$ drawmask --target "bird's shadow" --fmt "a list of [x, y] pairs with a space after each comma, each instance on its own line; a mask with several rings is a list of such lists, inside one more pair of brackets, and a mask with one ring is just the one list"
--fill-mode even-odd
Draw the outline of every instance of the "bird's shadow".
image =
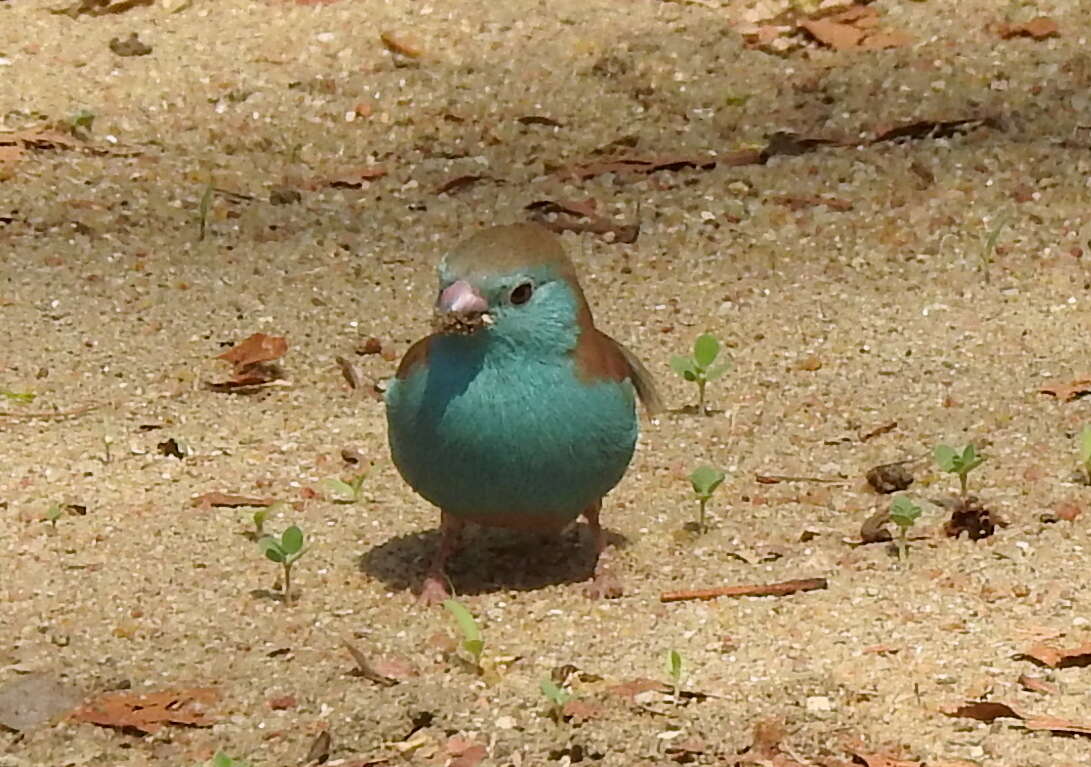
[[[468, 525], [462, 536], [460, 546], [447, 562], [447, 573], [456, 594], [473, 595], [506, 590], [529, 591], [548, 586], [587, 581], [592, 575], [594, 560], [593, 546], [588, 526], [581, 522], [559, 534], [517, 531]], [[429, 563], [439, 543], [438, 529], [394, 537], [375, 546], [361, 555], [358, 561], [359, 569], [384, 583], [389, 589], [397, 591], [417, 591], [422, 583]], [[623, 549], [629, 542], [625, 536], [607, 529], [605, 533], [610, 546]]]

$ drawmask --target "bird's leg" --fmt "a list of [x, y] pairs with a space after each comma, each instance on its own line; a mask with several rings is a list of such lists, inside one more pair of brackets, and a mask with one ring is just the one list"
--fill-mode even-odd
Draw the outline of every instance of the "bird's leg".
[[595, 555], [593, 575], [591, 583], [586, 587], [586, 594], [592, 598], [613, 598], [620, 597], [623, 593], [622, 583], [607, 569], [608, 559], [608, 545], [605, 533], [601, 526], [599, 516], [601, 508], [601, 499], [583, 511], [583, 515], [587, 521], [591, 531]]
[[422, 586], [418, 601], [427, 605], [438, 604], [449, 598], [445, 568], [447, 560], [457, 547], [461, 533], [465, 525], [463, 521], [441, 510], [440, 531], [440, 542], [431, 562]]

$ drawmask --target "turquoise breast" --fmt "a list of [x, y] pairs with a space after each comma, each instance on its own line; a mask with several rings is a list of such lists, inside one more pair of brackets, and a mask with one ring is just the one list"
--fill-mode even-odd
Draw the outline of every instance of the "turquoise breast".
[[418, 365], [405, 380], [393, 379], [386, 395], [389, 443], [393, 460], [405, 480], [424, 498], [452, 515], [511, 525], [511, 517], [549, 517], [561, 525], [600, 499], [620, 481], [632, 457], [638, 433], [634, 390], [629, 381], [606, 380], [587, 382], [577, 376], [571, 356], [563, 354], [545, 358], [527, 358], [516, 350], [488, 339], [488, 332], [472, 336], [433, 336], [426, 364]]

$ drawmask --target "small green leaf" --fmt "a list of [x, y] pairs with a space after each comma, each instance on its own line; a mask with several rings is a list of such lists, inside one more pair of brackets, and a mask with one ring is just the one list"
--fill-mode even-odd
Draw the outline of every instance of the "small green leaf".
[[681, 676], [682, 670], [682, 658], [679, 652], [672, 648], [667, 654], [667, 671], [671, 678], [677, 683]]
[[891, 520], [900, 527], [905, 528], [909, 528], [920, 516], [922, 512], [921, 508], [915, 504], [905, 495], [896, 497], [892, 503], [889, 514]]
[[697, 369], [694, 360], [688, 356], [676, 355], [671, 358], [670, 363], [671, 368], [679, 375], [690, 381], [695, 380]]
[[713, 335], [706, 333], [697, 338], [694, 345], [694, 354], [693, 358], [699, 368], [708, 368], [715, 360], [719, 354], [720, 346], [719, 342]]
[[1079, 453], [1081, 462], [1085, 464], [1091, 463], [1091, 425], [1086, 425], [1081, 431], [1079, 437]]
[[266, 508], [257, 510], [253, 513], [252, 518], [255, 528], [259, 535], [263, 532], [265, 522], [270, 511]]
[[704, 372], [707, 380], [712, 381], [717, 379], [730, 370], [733, 366], [732, 361], [728, 360], [720, 364], [710, 368]]
[[34, 400], [36, 396], [36, 394], [29, 392], [15, 392], [8, 390], [0, 390], [0, 395], [13, 402], [20, 404], [28, 404]]
[[267, 558], [274, 562], [281, 563], [285, 560], [285, 554], [280, 543], [272, 536], [266, 535], [259, 539], [258, 543], [259, 547]]
[[940, 444], [935, 447], [934, 452], [934, 457], [937, 464], [943, 471], [949, 472], [953, 472], [957, 471], [957, 465], [958, 453], [951, 447], [945, 444]]
[[288, 556], [298, 553], [303, 548], [304, 538], [303, 533], [299, 527], [293, 525], [285, 530], [281, 538], [281, 542], [280, 546], [284, 554]]
[[333, 501], [340, 503], [353, 503], [357, 497], [357, 490], [351, 485], [339, 479], [333, 478], [328, 478], [319, 482], [319, 485]]
[[459, 601], [452, 599], [448, 599], [443, 602], [443, 606], [453, 615], [466, 642], [481, 641], [481, 636], [479, 628], [473, 616], [467, 608]]
[[548, 679], [544, 679], [540, 681], [540, 688], [543, 694], [556, 706], [562, 706], [567, 702], [573, 698], [572, 694], [557, 685], [552, 681]]
[[470, 640], [468, 639], [463, 641], [463, 648], [472, 656], [476, 659], [479, 659], [483, 652], [484, 648], [484, 640], [478, 639]]
[[707, 465], [696, 469], [691, 473], [689, 478], [695, 493], [700, 496], [710, 496], [719, 486], [724, 481], [725, 477], [724, 473], [718, 469]]

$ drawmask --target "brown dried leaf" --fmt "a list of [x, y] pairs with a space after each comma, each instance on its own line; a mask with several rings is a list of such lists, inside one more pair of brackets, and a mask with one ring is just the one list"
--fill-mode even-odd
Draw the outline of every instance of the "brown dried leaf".
[[588, 720], [598, 718], [602, 716], [604, 712], [602, 707], [595, 703], [579, 698], [575, 698], [566, 702], [562, 707], [562, 712], [563, 716], [583, 720]]
[[267, 498], [258, 498], [215, 492], [211, 492], [192, 498], [192, 504], [203, 509], [214, 507], [227, 507], [232, 508], [248, 506], [267, 507], [274, 504], [275, 500]]
[[844, 199], [826, 196], [808, 195], [783, 195], [775, 198], [775, 201], [795, 211], [815, 206], [824, 205], [832, 210], [843, 212], [852, 210], [854, 206], [852, 202]]
[[60, 15], [66, 15], [72, 18], [76, 18], [81, 15], [98, 16], [121, 13], [137, 7], [150, 6], [154, 4], [154, 0], [79, 0], [70, 6], [52, 10], [51, 12]]
[[1044, 680], [1023, 674], [1018, 677], [1018, 682], [1025, 690], [1050, 695], [1054, 695], [1059, 693], [1057, 686]]
[[461, 736], [456, 735], [450, 737], [447, 742], [445, 748], [448, 754], [454, 757], [447, 765], [447, 767], [476, 767], [487, 755], [487, 748], [483, 745], [472, 741]]
[[638, 694], [649, 691], [655, 691], [664, 693], [668, 693], [672, 692], [672, 688], [668, 685], [659, 681], [646, 678], [638, 678], [633, 680], [616, 685], [607, 688], [607, 692], [633, 701]]
[[839, 23], [830, 19], [815, 19], [802, 21], [799, 26], [822, 44], [837, 50], [848, 50], [857, 48], [865, 33], [851, 24]]
[[387, 656], [389, 657], [379, 658], [372, 663], [372, 668], [379, 674], [386, 678], [391, 679], [400, 680], [410, 678], [417, 675], [417, 670], [413, 664], [408, 659], [398, 656]]
[[955, 718], [970, 718], [980, 721], [989, 723], [998, 718], [1007, 718], [1024, 719], [1023, 715], [1018, 712], [1009, 704], [997, 701], [969, 701], [962, 704], [940, 706], [940, 712], [947, 716]]
[[436, 188], [434, 193], [438, 195], [445, 194], [452, 194], [467, 188], [480, 181], [487, 180], [492, 180], [490, 176], [474, 174], [462, 174], [450, 178], [442, 183]]
[[969, 132], [980, 127], [995, 127], [995, 121], [985, 118], [973, 118], [967, 119], [943, 121], [923, 120], [896, 126], [887, 126], [877, 130], [873, 143], [906, 139], [946, 138]]
[[204, 711], [205, 706], [217, 700], [218, 694], [214, 688], [192, 688], [181, 690], [139, 694], [127, 691], [104, 693], [78, 708], [71, 716], [74, 720], [121, 729], [132, 729], [148, 734], [156, 732], [168, 724], [174, 724], [201, 727], [212, 726], [216, 721]]
[[1009, 39], [1015, 37], [1028, 37], [1038, 41], [1059, 35], [1059, 27], [1056, 21], [1048, 17], [1040, 16], [1025, 23], [1012, 25], [1003, 23], [997, 25], [996, 30], [999, 36], [1004, 39]]
[[326, 179], [324, 184], [332, 187], [349, 188], [361, 188], [365, 183], [385, 176], [387, 172], [384, 167], [371, 165], [348, 169]]
[[582, 180], [607, 173], [614, 173], [623, 176], [627, 174], [648, 174], [665, 170], [678, 170], [689, 167], [705, 170], [713, 169], [721, 159], [708, 156], [684, 155], [665, 155], [654, 157], [620, 157], [608, 160], [566, 166], [556, 172], [560, 177]]
[[866, 751], [856, 748], [849, 748], [850, 751], [856, 759], [860, 760], [868, 767], [923, 767], [923, 763], [915, 760], [904, 760], [891, 755], [887, 753]]
[[1085, 667], [1091, 665], [1091, 641], [1075, 647], [1063, 649], [1052, 647], [1044, 643], [1040, 642], [1033, 645], [1026, 651], [1022, 655], [1050, 668]]
[[1064, 501], [1057, 504], [1054, 508], [1054, 512], [1059, 519], [1070, 522], [1074, 521], [1082, 514], [1083, 508], [1075, 502], [1069, 501]]
[[421, 47], [414, 41], [392, 32], [385, 31], [380, 34], [380, 40], [387, 49], [397, 54], [412, 58], [419, 58], [423, 53]]
[[286, 338], [277, 336], [270, 336], [263, 333], [255, 333], [216, 357], [234, 364], [237, 372], [255, 363], [271, 361], [279, 358], [285, 354], [288, 347]]
[[1091, 377], [1086, 377], [1073, 380], [1067, 383], [1056, 383], [1047, 385], [1037, 389], [1041, 393], [1053, 395], [1061, 402], [1067, 402], [1085, 394], [1091, 392]]
[[297, 705], [297, 701], [295, 697], [291, 695], [284, 695], [269, 699], [266, 704], [273, 710], [285, 710], [293, 708]]
[[860, 533], [861, 541], [866, 544], [892, 541], [892, 535], [886, 526], [890, 521], [888, 508], [881, 508], [865, 519], [861, 526]]

